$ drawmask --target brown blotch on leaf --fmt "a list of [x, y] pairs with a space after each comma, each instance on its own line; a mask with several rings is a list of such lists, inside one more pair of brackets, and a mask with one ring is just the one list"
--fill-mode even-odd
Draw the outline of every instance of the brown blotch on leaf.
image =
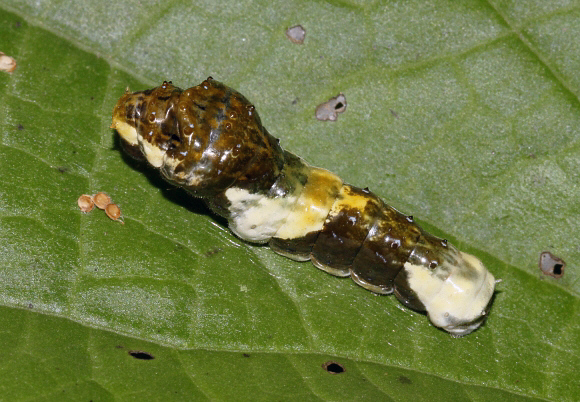
[[290, 41], [291, 41], [296, 44], [303, 44], [305, 37], [305, 32], [304, 28], [300, 25], [295, 25], [295, 26], [288, 28], [286, 32], [286, 35]]
[[328, 372], [332, 374], [338, 374], [342, 373], [346, 371], [344, 367], [344, 366], [339, 363], [333, 361], [329, 361], [322, 364], [322, 368]]
[[11, 73], [16, 69], [17, 65], [15, 59], [7, 55], [2, 52], [0, 52], [0, 71]]
[[124, 220], [123, 222], [122, 217], [121, 211], [118, 205], [111, 203], [112, 204], [108, 204], [105, 208], [105, 212], [110, 219], [121, 222], [123, 224], [124, 224]]
[[98, 208], [103, 210], [112, 202], [110, 197], [105, 193], [101, 192], [100, 192], [96, 194], [95, 194], [93, 198], [94, 202], [97, 207]]
[[338, 114], [342, 113], [346, 110], [347, 104], [344, 94], [340, 93], [340, 94], [321, 104], [317, 106], [315, 113], [317, 119], [323, 121], [333, 121], [337, 120]]
[[86, 213], [90, 212], [94, 207], [94, 204], [93, 197], [89, 195], [85, 194], [83, 194], [78, 198], [77, 203], [81, 211], [81, 212]]
[[564, 270], [566, 266], [565, 261], [558, 257], [547, 251], [545, 251], [540, 254], [539, 267], [543, 274], [557, 278], [561, 278], [564, 274]]
[[206, 257], [211, 257], [218, 253], [222, 251], [222, 249], [218, 247], [216, 248], [215, 248], [204, 253]]

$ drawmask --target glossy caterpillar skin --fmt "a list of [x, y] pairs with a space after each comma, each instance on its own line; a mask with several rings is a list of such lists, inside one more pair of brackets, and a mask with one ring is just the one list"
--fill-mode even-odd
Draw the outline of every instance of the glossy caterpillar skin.
[[199, 85], [183, 91], [167, 81], [157, 88], [135, 93], [126, 92], [118, 101], [113, 112], [112, 126], [120, 135], [125, 150], [134, 157], [147, 160], [149, 164], [158, 169], [166, 180], [185, 189], [194, 196], [203, 198], [212, 210], [228, 220], [230, 229], [243, 240], [258, 243], [268, 243], [274, 251], [298, 261], [311, 260], [315, 266], [341, 278], [350, 276], [356, 283], [375, 293], [386, 294], [394, 293], [401, 303], [417, 311], [426, 312], [432, 323], [455, 336], [467, 335], [484, 322], [495, 287], [495, 278], [476, 257], [459, 251], [451, 244], [424, 231], [408, 216], [403, 215], [369, 191], [345, 184], [338, 176], [326, 170], [308, 165], [305, 161], [280, 147], [279, 142], [262, 127], [260, 119], [252, 104], [239, 93], [209, 77]]

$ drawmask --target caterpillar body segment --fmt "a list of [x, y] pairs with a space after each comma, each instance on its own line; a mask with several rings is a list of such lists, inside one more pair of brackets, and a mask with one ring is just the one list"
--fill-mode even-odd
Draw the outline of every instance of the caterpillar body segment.
[[324, 169], [311, 166], [297, 156], [281, 148], [278, 141], [263, 128], [253, 105], [240, 94], [210, 77], [197, 86], [184, 90], [175, 87], [169, 82], [150, 90], [123, 94], [114, 109], [112, 127], [119, 132], [124, 149], [132, 156], [143, 159], [159, 170], [166, 180], [185, 189], [194, 196], [202, 197], [213, 211], [227, 219], [231, 230], [241, 239], [256, 243], [267, 243], [276, 252], [299, 261], [311, 260], [315, 266], [335, 276], [350, 277], [358, 284], [375, 293], [394, 294], [404, 305], [427, 314], [433, 324], [456, 336], [466, 335], [479, 327], [485, 319], [495, 287], [495, 278], [476, 257], [459, 251], [453, 245], [424, 231], [409, 217], [389, 206], [367, 189], [361, 189], [344, 183], [340, 177]]

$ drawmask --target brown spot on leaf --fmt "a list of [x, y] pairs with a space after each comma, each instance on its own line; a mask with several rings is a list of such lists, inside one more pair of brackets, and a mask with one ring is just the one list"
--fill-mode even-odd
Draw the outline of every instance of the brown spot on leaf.
[[94, 202], [97, 207], [98, 208], [103, 210], [111, 203], [111, 199], [106, 193], [100, 192], [96, 194], [95, 194], [93, 198]]
[[296, 44], [303, 44], [305, 37], [305, 32], [304, 28], [300, 25], [295, 25], [295, 26], [288, 28], [286, 32], [286, 35], [290, 40], [291, 41]]
[[2, 52], [0, 52], [0, 71], [11, 73], [16, 69], [17, 65], [15, 59], [7, 55]]
[[317, 119], [323, 121], [328, 121], [326, 120], [335, 121], [337, 118], [338, 114], [342, 113], [346, 110], [347, 104], [344, 94], [340, 93], [340, 94], [321, 104], [316, 108], [315, 114]]
[[93, 197], [89, 195], [85, 194], [83, 194], [78, 198], [77, 203], [81, 211], [81, 212], [86, 213], [90, 212], [94, 207], [94, 204]]
[[539, 266], [543, 274], [557, 278], [561, 278], [564, 274], [564, 270], [566, 266], [565, 261], [558, 257], [547, 251], [540, 253]]
[[211, 257], [216, 254], [222, 251], [222, 249], [218, 247], [219, 248], [215, 248], [206, 252], [205, 255], [207, 257]]
[[112, 204], [108, 204], [105, 208], [105, 212], [108, 217], [113, 220], [118, 221], [124, 224], [124, 222], [122, 218], [121, 210], [117, 204], [111, 203]]

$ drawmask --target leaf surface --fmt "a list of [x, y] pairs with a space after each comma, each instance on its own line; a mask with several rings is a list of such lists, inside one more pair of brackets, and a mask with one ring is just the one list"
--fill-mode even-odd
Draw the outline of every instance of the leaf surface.
[[[574, 2], [355, 2], [250, 1], [230, 2], [45, 2], [0, 0], [0, 50], [18, 60], [16, 72], [0, 74], [0, 352], [0, 393], [7, 399], [138, 399], [339, 400], [472, 400], [523, 399], [574, 400], [580, 391], [575, 375], [580, 369], [578, 242], [580, 183], [580, 72], [580, 8]], [[401, 307], [393, 297], [376, 296], [347, 280], [336, 279], [306, 263], [297, 263], [235, 238], [199, 201], [165, 183], [157, 174], [121, 155], [115, 135], [109, 128], [112, 107], [128, 85], [133, 91], [155, 86], [167, 79], [182, 87], [193, 86], [209, 75], [237, 89], [255, 104], [265, 126], [287, 149], [361, 187], [367, 186], [401, 211], [415, 216], [424, 228], [479, 257], [501, 282], [486, 326], [458, 340], [432, 327], [424, 316]], [[125, 225], [110, 220], [99, 210], [83, 215], [75, 204], [79, 195], [106, 191], [123, 211]], [[314, 119], [315, 106], [342, 92], [349, 105], [334, 123]], [[555, 279], [542, 275], [537, 267], [540, 253], [547, 250], [567, 261], [564, 277]], [[307, 30], [304, 45], [295, 45], [284, 36], [285, 29], [299, 23]], [[345, 372], [333, 375], [322, 368], [329, 361], [343, 365]], [[153, 360], [136, 359], [129, 351], [151, 353]]]

